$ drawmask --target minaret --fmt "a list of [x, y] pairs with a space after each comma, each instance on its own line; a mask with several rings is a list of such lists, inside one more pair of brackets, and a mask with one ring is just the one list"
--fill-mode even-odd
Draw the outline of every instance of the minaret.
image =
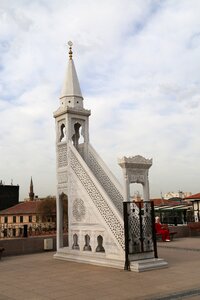
[[84, 109], [83, 102], [83, 98], [80, 87], [74, 63], [72, 56], [73, 55], [72, 48], [72, 42], [68, 42], [69, 48], [69, 59], [66, 73], [63, 85], [61, 92], [60, 101], [60, 106], [54, 114], [54, 118], [56, 119], [57, 143], [57, 147], [61, 143], [71, 141], [78, 150], [80, 149], [80, 143], [84, 144], [84, 152], [86, 156], [86, 148], [89, 141], [89, 117], [91, 113], [90, 110]]
[[33, 201], [34, 199], [33, 185], [32, 177], [31, 176], [30, 188], [29, 197], [30, 201]]
[[54, 113], [56, 129], [56, 148], [57, 164], [56, 168], [57, 172], [57, 204], [57, 249], [63, 246], [63, 209], [62, 198], [67, 195], [69, 203], [72, 200], [68, 189], [69, 187], [68, 180], [70, 175], [69, 172], [69, 148], [72, 143], [84, 160], [87, 160], [88, 155], [89, 133], [89, 117], [91, 113], [90, 110], [85, 109], [83, 105], [83, 98], [80, 87], [72, 55], [72, 42], [68, 42], [69, 50], [69, 57], [67, 69], [60, 97], [60, 106]]

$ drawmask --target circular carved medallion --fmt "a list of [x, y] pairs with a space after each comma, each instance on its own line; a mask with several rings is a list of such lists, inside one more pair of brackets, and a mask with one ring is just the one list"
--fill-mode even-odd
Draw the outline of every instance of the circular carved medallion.
[[72, 211], [74, 219], [79, 222], [82, 221], [85, 216], [86, 211], [84, 203], [82, 199], [78, 198], [74, 200], [73, 205]]

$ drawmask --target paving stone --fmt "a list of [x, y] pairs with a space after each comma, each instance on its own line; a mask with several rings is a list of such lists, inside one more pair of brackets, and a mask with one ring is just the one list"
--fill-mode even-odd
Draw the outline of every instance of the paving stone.
[[[194, 295], [195, 290], [199, 289], [200, 267], [200, 238], [182, 238], [170, 243], [159, 243], [158, 248], [159, 257], [163, 258], [169, 262], [169, 268], [139, 273], [130, 272], [122, 270], [91, 265], [55, 260], [52, 252], [11, 257], [3, 257], [0, 263], [0, 300], [72, 300], [108, 300], [144, 300], [165, 299], [162, 297], [174, 297], [179, 294], [182, 299], [186, 299], [195, 300], [200, 299], [200, 295]], [[170, 300], [179, 298], [167, 298]]]

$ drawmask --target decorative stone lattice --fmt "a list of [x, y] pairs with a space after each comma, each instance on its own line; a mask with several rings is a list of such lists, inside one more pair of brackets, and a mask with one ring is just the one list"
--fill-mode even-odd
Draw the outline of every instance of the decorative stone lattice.
[[86, 190], [88, 194], [104, 219], [108, 226], [120, 245], [124, 250], [124, 230], [123, 226], [118, 219], [111, 209], [108, 204], [99, 191], [85, 170], [79, 162], [72, 150], [71, 148], [70, 150], [70, 154], [71, 164], [70, 162], [71, 167], [79, 179]]
[[[141, 242], [140, 221], [139, 214], [140, 212], [137, 205], [134, 203], [130, 203], [129, 222], [129, 249], [130, 253], [137, 253], [141, 252]], [[144, 210], [145, 210], [144, 214], [141, 215], [142, 226], [143, 238], [143, 243], [144, 251], [153, 251], [153, 243], [152, 230], [151, 209], [150, 203], [145, 203], [144, 206]]]
[[67, 157], [67, 144], [61, 144], [59, 145], [58, 146], [58, 168], [67, 166], [68, 162]]
[[84, 218], [86, 213], [85, 204], [84, 206], [84, 201], [82, 199], [78, 198], [74, 200], [73, 203], [72, 211], [74, 219], [78, 222], [81, 222]]
[[151, 208], [150, 203], [148, 204], [144, 204], [144, 211], [143, 222], [143, 226], [144, 244], [144, 250], [147, 251], [153, 251], [153, 244], [152, 227], [152, 223]]
[[121, 194], [110, 179], [103, 169], [97, 161], [91, 152], [89, 150], [89, 161], [88, 163], [90, 168], [110, 198], [115, 206], [117, 208], [121, 215], [122, 215], [123, 211], [123, 197]]

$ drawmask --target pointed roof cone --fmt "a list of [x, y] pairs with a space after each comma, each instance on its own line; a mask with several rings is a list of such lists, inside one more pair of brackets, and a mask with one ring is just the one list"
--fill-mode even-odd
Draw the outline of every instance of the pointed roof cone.
[[34, 200], [34, 194], [33, 189], [33, 185], [32, 176], [31, 178], [30, 187], [29, 198], [30, 200]]
[[61, 93], [60, 99], [62, 99], [64, 97], [78, 97], [83, 99], [79, 83], [75, 67], [72, 57], [72, 42], [68, 42], [69, 48], [69, 61], [67, 70], [64, 82]]

